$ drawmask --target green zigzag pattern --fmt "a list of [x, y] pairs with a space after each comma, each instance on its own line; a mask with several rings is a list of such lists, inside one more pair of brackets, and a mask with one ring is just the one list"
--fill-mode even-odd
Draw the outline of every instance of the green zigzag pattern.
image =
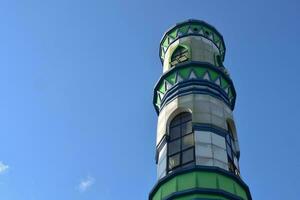
[[[223, 76], [223, 75], [211, 69], [203, 67], [204, 66], [190, 66], [188, 67], [179, 69], [170, 74], [162, 80], [159, 83], [158, 88], [156, 92], [157, 93], [156, 106], [160, 107], [161, 103], [161, 101], [165, 93], [173, 86], [179, 82], [182, 81], [193, 79], [207, 80], [217, 85], [224, 90], [224, 91], [228, 96], [228, 97], [231, 103], [233, 99], [233, 89], [228, 82]], [[170, 88], [166, 88], [169, 84]]]
[[191, 23], [184, 24], [175, 28], [166, 34], [162, 42], [161, 43], [161, 59], [164, 60], [165, 54], [166, 49], [169, 47], [170, 43], [179, 37], [185, 35], [193, 34], [197, 34], [213, 41], [219, 49], [222, 56], [224, 59], [225, 47], [223, 46], [222, 39], [218, 36], [220, 35], [216, 34], [214, 30], [209, 27], [205, 26], [205, 25], [200, 23], [190, 22]]

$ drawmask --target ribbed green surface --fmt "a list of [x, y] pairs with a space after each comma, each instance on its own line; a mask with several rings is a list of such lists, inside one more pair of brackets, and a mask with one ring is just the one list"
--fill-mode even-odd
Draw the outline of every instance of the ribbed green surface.
[[201, 198], [206, 199], [210, 199], [217, 200], [215, 199], [222, 200], [230, 200], [230, 199], [217, 195], [209, 195], [201, 194], [197, 194], [195, 195], [190, 195], [183, 197], [176, 198], [173, 200], [188, 200]]
[[[161, 200], [175, 192], [179, 192], [192, 189], [212, 189], [224, 191], [240, 197], [243, 199], [248, 200], [246, 191], [237, 181], [224, 175], [212, 172], [200, 171], [196, 171], [192, 172], [188, 172], [184, 174], [181, 174], [172, 178], [160, 186], [153, 196], [152, 200]], [[207, 198], [228, 199], [218, 195], [198, 194], [189, 194], [188, 196], [180, 197], [176, 198], [176, 200], [189, 200], [197, 197]]]

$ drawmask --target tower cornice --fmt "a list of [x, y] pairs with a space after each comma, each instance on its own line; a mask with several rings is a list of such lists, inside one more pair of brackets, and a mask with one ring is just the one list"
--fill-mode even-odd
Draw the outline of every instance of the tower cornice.
[[163, 63], [165, 55], [165, 53], [168, 49], [169, 46], [177, 40], [184, 37], [189, 36], [199, 36], [204, 37], [209, 40], [212, 41], [219, 50], [221, 56], [221, 60], [224, 61], [225, 57], [226, 49], [225, 43], [223, 39], [223, 37], [218, 31], [216, 28], [202, 20], [189, 19], [189, 20], [179, 23], [173, 26], [165, 32], [160, 42], [159, 51], [159, 56], [162, 63]]
[[[228, 74], [223, 71], [222, 68], [218, 67], [206, 62], [192, 61], [181, 63], [175, 66], [162, 75], [159, 80], [156, 84], [154, 88], [153, 104], [158, 114], [173, 88], [176, 87], [176, 90], [179, 91], [180, 85], [184, 87], [184, 83], [191, 83], [195, 80], [194, 84], [197, 84], [209, 86], [214, 90], [216, 90], [215, 95], [220, 97], [220, 99], [224, 100], [226, 104], [231, 107], [232, 111], [234, 109], [236, 97], [236, 92], [232, 81]], [[215, 93], [210, 91], [206, 93], [212, 95]], [[202, 91], [205, 92], [205, 90]]]

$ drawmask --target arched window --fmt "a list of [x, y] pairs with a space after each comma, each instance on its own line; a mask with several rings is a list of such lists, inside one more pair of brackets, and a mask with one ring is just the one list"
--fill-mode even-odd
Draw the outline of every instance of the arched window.
[[177, 64], [188, 60], [189, 56], [188, 55], [188, 50], [187, 48], [182, 46], [178, 46], [173, 53], [171, 57], [171, 63], [170, 61], [171, 66], [173, 66]]
[[169, 130], [168, 149], [168, 172], [170, 172], [176, 168], [190, 166], [195, 164], [195, 156], [194, 139], [194, 135], [192, 129], [192, 118], [191, 113], [185, 112], [180, 114], [173, 119], [170, 124]]
[[239, 175], [238, 162], [235, 148], [234, 137], [232, 127], [230, 123], [228, 122], [227, 121], [228, 133], [226, 136], [226, 146], [228, 161], [228, 165], [229, 171], [233, 172], [234, 174]]

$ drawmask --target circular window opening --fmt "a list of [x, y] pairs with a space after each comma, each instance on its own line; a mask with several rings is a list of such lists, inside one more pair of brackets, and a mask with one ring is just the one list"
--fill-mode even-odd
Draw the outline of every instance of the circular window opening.
[[207, 31], [204, 32], [206, 33], [204, 34], [209, 35], [209, 32]]
[[194, 28], [193, 30], [194, 32], [198, 32], [198, 28]]

